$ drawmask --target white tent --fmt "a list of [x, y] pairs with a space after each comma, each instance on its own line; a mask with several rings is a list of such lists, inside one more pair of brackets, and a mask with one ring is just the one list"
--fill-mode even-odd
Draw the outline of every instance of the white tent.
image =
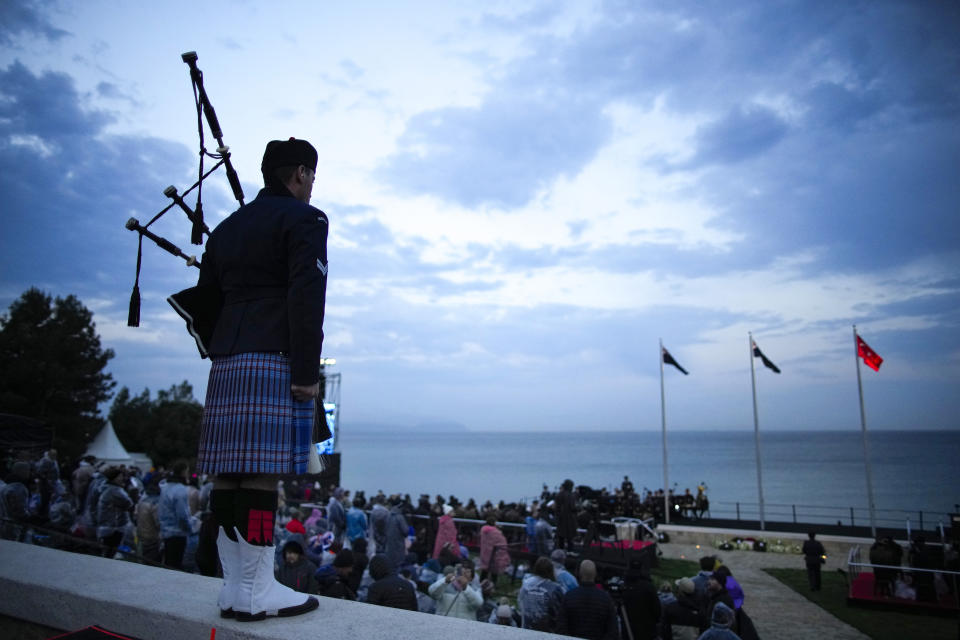
[[152, 465], [150, 460], [145, 454], [128, 452], [118, 438], [111, 424], [108, 420], [106, 424], [87, 448], [86, 454], [96, 457], [98, 461], [103, 461], [109, 465], [116, 465], [123, 464], [129, 466], [136, 466], [143, 471], [148, 471]]

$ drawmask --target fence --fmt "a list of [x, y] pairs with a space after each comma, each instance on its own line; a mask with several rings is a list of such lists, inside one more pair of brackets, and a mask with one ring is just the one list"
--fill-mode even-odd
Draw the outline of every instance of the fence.
[[[782, 522], [836, 524], [843, 526], [870, 526], [869, 508], [861, 507], [842, 507], [814, 505], [765, 503], [764, 508], [765, 520]], [[950, 514], [942, 512], [934, 512], [919, 510], [875, 509], [876, 526], [880, 527], [924, 531], [936, 531], [943, 534], [942, 529], [950, 524]], [[709, 517], [718, 519], [759, 520], [759, 503], [711, 501], [710, 506]]]

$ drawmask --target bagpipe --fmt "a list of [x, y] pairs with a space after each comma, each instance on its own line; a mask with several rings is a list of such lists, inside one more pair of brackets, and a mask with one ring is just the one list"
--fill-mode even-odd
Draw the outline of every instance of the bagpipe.
[[[163, 250], [184, 260], [188, 267], [201, 267], [195, 255], [188, 255], [173, 243], [149, 230], [150, 226], [175, 207], [183, 211], [192, 224], [191, 243], [198, 246], [204, 244], [204, 233], [209, 237], [210, 231], [204, 221], [202, 198], [203, 182], [223, 166], [234, 196], [240, 205], [244, 205], [244, 196], [238, 175], [232, 164], [229, 147], [223, 143], [223, 134], [216, 114], [203, 83], [203, 72], [197, 67], [197, 52], [190, 51], [181, 55], [182, 61], [188, 65], [196, 109], [199, 144], [198, 181], [181, 193], [172, 184], [162, 191], [172, 201], [143, 225], [134, 217], [128, 219], [124, 227], [139, 234], [135, 280], [129, 304], [128, 327], [138, 327], [140, 323], [140, 300], [139, 281], [141, 269], [143, 238], [147, 238]], [[168, 302], [187, 323], [188, 332], [194, 337], [202, 357], [207, 357], [207, 346], [221, 306], [219, 291], [205, 291], [197, 286], [168, 297]], [[205, 144], [204, 119], [217, 145], [215, 153], [208, 150]], [[192, 208], [184, 199], [196, 190], [196, 201]], [[215, 164], [205, 171], [205, 157], [214, 160]]]

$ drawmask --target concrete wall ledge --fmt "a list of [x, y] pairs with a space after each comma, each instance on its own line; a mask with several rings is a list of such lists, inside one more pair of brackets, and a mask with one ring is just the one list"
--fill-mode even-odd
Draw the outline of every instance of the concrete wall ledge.
[[216, 640], [282, 640], [324, 637], [375, 640], [415, 639], [460, 640], [557, 638], [554, 635], [321, 597], [319, 610], [297, 617], [245, 623], [220, 618], [216, 604], [221, 582], [217, 579], [13, 542], [0, 539], [0, 614], [61, 630], [75, 630], [94, 624], [143, 639], [210, 640], [212, 627], [216, 629]]

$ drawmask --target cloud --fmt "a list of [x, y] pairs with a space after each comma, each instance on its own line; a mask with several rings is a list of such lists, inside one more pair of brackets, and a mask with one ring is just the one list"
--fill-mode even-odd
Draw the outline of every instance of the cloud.
[[41, 7], [43, 3], [26, 0], [6, 0], [0, 4], [0, 45], [13, 46], [20, 36], [39, 36], [54, 43], [72, 34], [53, 26], [48, 19]]
[[[105, 127], [115, 119], [109, 112], [89, 108], [70, 75], [51, 71], [35, 74], [18, 61], [0, 70], [0, 189], [6, 198], [3, 225], [4, 250], [0, 256], [0, 279], [6, 288], [44, 282], [56, 282], [56, 293], [111, 295], [125, 302], [133, 281], [137, 242], [135, 235], [123, 227], [128, 217], [137, 217], [143, 225], [170, 202], [161, 193], [172, 182], [182, 190], [195, 179], [193, 153], [183, 145], [156, 138], [105, 134]], [[167, 286], [169, 292], [183, 287], [185, 269], [180, 262], [181, 271], [169, 269], [178, 260], [144, 241], [142, 287]], [[190, 253], [198, 252], [189, 245], [189, 225], [179, 211], [173, 211], [151, 228]], [[204, 190], [208, 214], [230, 206], [217, 189]], [[38, 269], [38, 256], [44, 256]]]
[[528, 202], [558, 176], [576, 174], [610, 135], [610, 124], [591, 101], [568, 95], [557, 95], [544, 99], [503, 96], [477, 107], [449, 107], [421, 113], [412, 118], [398, 141], [398, 151], [380, 167], [379, 175], [400, 192], [416, 194], [430, 193], [467, 207], [485, 206], [518, 207]]
[[761, 107], [745, 107], [737, 106], [721, 118], [700, 127], [694, 136], [696, 150], [692, 159], [681, 164], [681, 168], [692, 169], [711, 164], [733, 164], [756, 157], [772, 148], [787, 134], [788, 126], [772, 109]]

